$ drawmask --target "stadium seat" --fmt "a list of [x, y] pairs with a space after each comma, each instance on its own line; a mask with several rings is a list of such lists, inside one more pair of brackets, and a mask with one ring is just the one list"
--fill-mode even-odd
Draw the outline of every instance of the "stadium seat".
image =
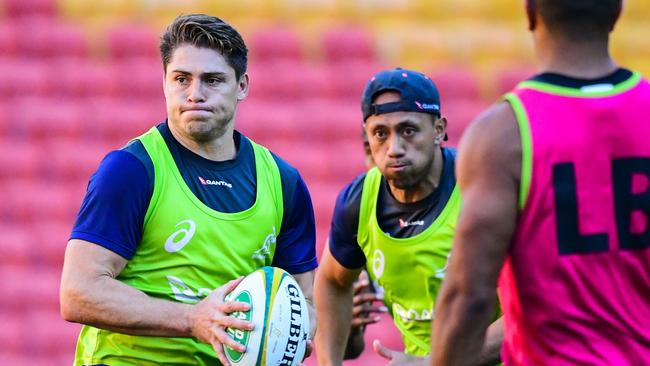
[[120, 81], [116, 84], [117, 88], [116, 93], [122, 97], [134, 98], [139, 100], [148, 98], [164, 100], [163, 87], [163, 68], [159, 59], [151, 58], [129, 58], [127, 59], [115, 61], [112, 65], [115, 78]]
[[447, 118], [448, 122], [447, 129], [449, 140], [444, 144], [448, 146], [457, 146], [458, 143], [465, 129], [483, 110], [489, 106], [489, 103], [479, 100], [459, 100], [447, 102], [442, 112]]
[[[350, 182], [353, 178], [366, 170], [364, 162], [364, 152], [361, 138], [350, 140], [345, 140], [338, 143], [331, 144], [325, 149], [330, 159], [324, 161], [328, 167], [330, 172], [329, 181], [335, 184], [342, 184]], [[334, 158], [332, 157], [346, 157], [344, 158]]]
[[[378, 52], [391, 67], [400, 66], [424, 71], [436, 65], [448, 62], [450, 47], [439, 26], [435, 27], [426, 22], [405, 21], [395, 18], [371, 25], [376, 37], [381, 42], [377, 42]], [[458, 43], [464, 42], [456, 37], [454, 41]]]
[[255, 62], [249, 68], [249, 74], [251, 79], [250, 90], [249, 94], [251, 98], [268, 99], [290, 102], [296, 99], [331, 97], [334, 93], [333, 85], [325, 68], [316, 65], [306, 64], [300, 61], [288, 59], [265, 62]]
[[261, 29], [253, 33], [248, 42], [250, 51], [251, 62], [268, 62], [280, 59], [286, 59], [301, 60], [303, 55], [301, 42], [298, 35], [289, 27], [279, 26]]
[[56, 0], [4, 0], [4, 14], [7, 19], [12, 19], [36, 16], [54, 18], [57, 14], [57, 7]]
[[57, 303], [56, 307], [40, 309], [30, 312], [25, 319], [27, 328], [30, 329], [30, 340], [27, 347], [27, 351], [35, 355], [59, 358], [62, 353], [68, 354], [73, 353], [80, 330], [81, 326], [77, 324], [68, 323], [62, 319], [59, 313]]
[[[3, 290], [2, 303], [2, 308], [10, 312], [16, 311], [17, 312], [28, 313], [36, 309], [51, 309], [58, 310], [59, 304], [60, 268], [40, 267], [30, 267], [6, 264], [0, 267], [0, 286]], [[25, 327], [32, 331], [31, 327]]]
[[[106, 154], [117, 147], [113, 147], [102, 144], [95, 141], [89, 141], [64, 139], [50, 142], [46, 145], [48, 152], [48, 164], [43, 170], [50, 178], [57, 182], [77, 182], [87, 180], [90, 176], [97, 168], [100, 162]], [[83, 150], [83, 154], [78, 153]]]
[[7, 18], [4, 18], [0, 24], [0, 50], [2, 50], [2, 57], [14, 57], [17, 52], [19, 44], [19, 31], [15, 21], [11, 21]]
[[[32, 255], [31, 253], [32, 262], [40, 266], [52, 268], [62, 268], [65, 250], [73, 225], [74, 220], [48, 220], [48, 221], [32, 225], [29, 229], [34, 241], [38, 246], [32, 249]], [[79, 207], [81, 206], [82, 194], [76, 197], [70, 199], [77, 203]]]
[[44, 220], [64, 220], [70, 222], [74, 219], [79, 207], [81, 194], [51, 182], [44, 178], [36, 180], [14, 180], [5, 184], [3, 188], [6, 194], [5, 199], [5, 204], [12, 210], [3, 214], [12, 222], [21, 222], [22, 224]]
[[446, 102], [452, 99], [479, 99], [480, 95], [477, 77], [472, 69], [460, 67], [447, 67], [440, 69], [436, 69], [428, 74], [437, 86], [440, 94], [443, 111]]
[[496, 73], [497, 80], [495, 84], [497, 89], [496, 92], [496, 96], [502, 95], [510, 91], [520, 82], [534, 76], [536, 72], [532, 67], [524, 65], [509, 65], [504, 67]]
[[11, 355], [17, 355], [25, 352], [25, 349], [29, 340], [29, 334], [30, 330], [25, 326], [25, 321], [23, 313], [9, 313], [8, 311], [4, 311], [5, 307], [4, 300], [0, 300], [0, 309], [4, 309], [0, 314], [0, 324], [2, 324], [3, 331], [0, 334], [0, 344], [2, 344], [2, 348], [0, 350], [0, 364], [5, 365], [16, 365], [15, 363], [9, 362]]
[[[64, 98], [74, 102], [81, 106], [91, 98], [98, 97], [116, 97], [120, 95], [119, 90], [125, 88], [121, 85], [125, 84], [123, 76], [117, 73], [112, 63], [100, 62], [95, 59], [80, 59], [73, 58], [54, 60], [48, 63], [49, 77], [46, 79], [47, 83], [48, 96], [53, 97], [58, 100]], [[137, 80], [138, 76], [130, 76]]]
[[17, 58], [4, 58], [0, 55], [0, 69], [5, 70], [11, 70], [11, 72], [6, 72], [0, 85], [0, 98], [6, 100], [10, 98], [21, 96], [44, 96], [51, 92], [48, 80], [48, 67], [46, 63], [35, 60], [28, 60]]
[[2, 232], [3, 238], [3, 243], [0, 247], [0, 266], [3, 266], [7, 264], [22, 266], [26, 266], [30, 264], [32, 249], [31, 247], [34, 242], [33, 238], [33, 233], [29, 232], [26, 227], [18, 227], [14, 225], [3, 223], [0, 220], [0, 232]]
[[289, 139], [295, 141], [301, 137], [300, 123], [296, 122], [296, 118], [297, 110], [289, 104], [278, 103], [277, 101], [263, 100], [255, 99], [251, 98], [242, 102], [238, 108], [236, 123], [235, 128], [254, 140], [266, 146], [268, 143], [271, 148], [274, 140], [284, 140]]
[[30, 29], [30, 32], [21, 32], [18, 48], [19, 55], [40, 60], [56, 58], [83, 58], [88, 56], [88, 44], [86, 38], [82, 29], [72, 24], [63, 23], [49, 19], [37, 18], [29, 18], [20, 23], [21, 27]]
[[12, 122], [12, 129], [17, 136], [22, 136], [25, 138], [43, 140], [47, 138], [53, 139], [62, 137], [71, 138], [78, 138], [83, 126], [86, 121], [81, 106], [70, 100], [56, 100], [52, 98], [38, 97], [33, 98], [20, 98], [14, 103], [15, 107], [10, 112], [10, 117]]
[[366, 28], [356, 27], [343, 27], [326, 31], [322, 36], [321, 41], [325, 58], [325, 62], [338, 62], [352, 60], [357, 60], [369, 62], [375, 60], [377, 55], [375, 50], [374, 41]]
[[0, 140], [0, 175], [0, 181], [7, 181], [15, 179], [32, 179], [36, 177], [39, 172], [41, 155], [43, 154], [41, 147], [31, 143], [28, 141], [11, 136]]
[[376, 61], [356, 61], [345, 61], [327, 64], [328, 71], [333, 84], [334, 91], [336, 96], [360, 103], [360, 99], [365, 85], [373, 75], [382, 70], [387, 69]]
[[87, 123], [84, 127], [83, 135], [93, 139], [100, 140], [104, 140], [106, 144], [111, 144], [114, 148], [118, 148], [124, 145], [130, 140], [138, 136], [165, 119], [166, 113], [164, 102], [161, 98], [118, 99], [110, 98], [95, 98], [86, 105], [86, 112], [89, 116], [93, 116], [93, 123]]
[[138, 58], [147, 58], [155, 60], [159, 60], [160, 57], [158, 48], [159, 42], [159, 38], [152, 28], [142, 24], [120, 24], [112, 27], [107, 31], [107, 43], [109, 56], [113, 59]]
[[306, 100], [300, 104], [295, 104], [293, 108], [299, 108], [304, 114], [304, 118], [310, 122], [302, 125], [300, 127], [303, 133], [303, 139], [308, 141], [329, 143], [333, 141], [350, 140], [357, 141], [361, 141], [362, 114], [360, 108], [360, 94], [354, 100], [326, 99], [314, 99]]

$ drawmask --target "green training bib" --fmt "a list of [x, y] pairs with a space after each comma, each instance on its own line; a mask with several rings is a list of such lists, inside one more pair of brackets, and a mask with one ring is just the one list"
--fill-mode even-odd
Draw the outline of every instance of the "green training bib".
[[[163, 138], [155, 127], [139, 137], [153, 163], [155, 178], [153, 194], [144, 220], [143, 235], [135, 254], [117, 279], [140, 290], [152, 297], [191, 304], [198, 302], [216, 288], [235, 278], [272, 263], [283, 215], [283, 204], [281, 180], [279, 170], [270, 152], [265, 148], [251, 141], [254, 151], [256, 171], [256, 200], [250, 208], [236, 213], [224, 213], [213, 210], [201, 202], [185, 183]], [[125, 335], [84, 325], [79, 337], [75, 365], [104, 364], [113, 366], [126, 365], [221, 365], [211, 346], [190, 338], [169, 338]]]
[[392, 238], [382, 231], [377, 220], [377, 204], [382, 176], [377, 167], [369, 170], [365, 179], [362, 193], [358, 234], [358, 242], [366, 257], [366, 266], [376, 290], [384, 293], [384, 302], [388, 308], [396, 326], [402, 334], [406, 354], [422, 356], [430, 353], [432, 319], [435, 300], [446, 271], [461, 202], [459, 188], [455, 187], [445, 207], [429, 227], [417, 235], [407, 238]]

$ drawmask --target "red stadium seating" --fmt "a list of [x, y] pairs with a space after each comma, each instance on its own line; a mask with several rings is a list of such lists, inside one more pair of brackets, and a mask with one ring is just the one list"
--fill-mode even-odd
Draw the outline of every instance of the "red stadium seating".
[[108, 50], [110, 57], [114, 59], [135, 58], [141, 58], [160, 59], [158, 47], [159, 39], [157, 34], [149, 27], [143, 24], [122, 24], [115, 26], [108, 31], [107, 41], [108, 45]]
[[78, 138], [85, 122], [83, 111], [78, 104], [70, 100], [55, 100], [52, 98], [41, 97], [43, 98], [20, 98], [14, 104], [15, 108], [10, 111], [10, 116], [12, 123], [11, 129], [15, 135], [30, 139], [35, 139], [58, 138], [62, 137], [71, 138]]
[[3, 57], [13, 57], [17, 52], [19, 44], [19, 30], [14, 21], [10, 21], [7, 19], [3, 19], [0, 23], [0, 49], [2, 52]]
[[26, 141], [20, 140], [16, 141], [16, 139], [10, 137], [5, 139], [0, 139], [0, 173], [0, 182], [5, 182], [16, 179], [32, 179], [38, 175], [39, 171], [42, 152], [42, 148]]
[[269, 28], [257, 30], [250, 38], [247, 42], [252, 62], [266, 62], [285, 59], [300, 60], [303, 56], [302, 46], [299, 38], [296, 32], [289, 28], [284, 26], [278, 26]]
[[326, 62], [336, 62], [352, 60], [359, 60], [368, 62], [376, 60], [376, 50], [372, 39], [368, 31], [362, 28], [356, 27], [348, 27], [346, 28], [340, 28], [332, 29], [323, 33], [321, 42], [325, 57]]
[[146, 98], [117, 99], [109, 98], [97, 98], [89, 101], [84, 107], [88, 116], [92, 116], [91, 123], [84, 124], [84, 136], [97, 140], [104, 140], [103, 144], [118, 148], [124, 145], [131, 139], [145, 132], [150, 128], [165, 119], [166, 111], [163, 100], [159, 98], [150, 99]]
[[441, 97], [441, 104], [444, 109], [445, 104], [452, 99], [468, 99], [479, 100], [480, 96], [478, 80], [473, 70], [469, 68], [453, 67], [433, 70], [429, 75], [437, 86]]
[[62, 23], [45, 18], [28, 18], [20, 23], [21, 29], [29, 29], [29, 32], [21, 32], [18, 44], [18, 53], [22, 56], [30, 58], [44, 59], [59, 58], [73, 58], [71, 57], [83, 58], [88, 56], [88, 46], [87, 41], [82, 29], [75, 25]]
[[[6, 311], [20, 313], [24, 313], [39, 309], [58, 309], [59, 305], [60, 268], [40, 267], [31, 267], [12, 265], [3, 265], [0, 269], [0, 285], [3, 290], [3, 294], [0, 307]], [[29, 249], [38, 250], [38, 247]], [[31, 332], [32, 328], [26, 327]], [[29, 243], [33, 245], [37, 243]]]
[[21, 96], [31, 97], [36, 96], [45, 96], [51, 91], [48, 82], [48, 67], [44, 62], [40, 62], [36, 60], [28, 60], [16, 58], [3, 58], [0, 54], [0, 70], [12, 70], [3, 74], [3, 79], [0, 83], [0, 99], [6, 100], [10, 98]]
[[[46, 146], [49, 153], [42, 171], [50, 178], [57, 182], [62, 182], [75, 183], [87, 181], [90, 176], [97, 168], [100, 162], [106, 154], [121, 146], [110, 146], [94, 141], [83, 141], [68, 139], [61, 139], [53, 141], [47, 143]], [[83, 154], [78, 153], [83, 150]]]
[[4, 0], [4, 11], [5, 17], [13, 19], [17, 18], [37, 16], [48, 17], [55, 17], [57, 13], [57, 7], [56, 0]]
[[[73, 220], [47, 220], [49, 221], [33, 224], [28, 228], [33, 238], [33, 242], [37, 245], [32, 252], [31, 257], [32, 262], [36, 265], [52, 268], [62, 268], [65, 250], [73, 225]], [[77, 197], [71, 197], [71, 205], [76, 202], [80, 208], [82, 199], [81, 194]]]
[[147, 99], [164, 100], [163, 87], [163, 68], [160, 60], [153, 58], [147, 58], [135, 57], [113, 62], [113, 76], [118, 82], [116, 83], [117, 91], [117, 95], [124, 97], [133, 98], [137, 100]]
[[294, 101], [295, 99], [331, 97], [334, 93], [333, 86], [330, 78], [327, 72], [324, 68], [290, 59], [282, 59], [271, 61], [253, 63], [249, 69], [250, 80], [250, 97], [255, 98], [272, 99], [282, 102]]
[[297, 110], [289, 105], [275, 101], [254, 99], [252, 98], [239, 104], [235, 128], [259, 143], [273, 148], [273, 141], [290, 139], [294, 140], [299, 139], [302, 133], [296, 120]]
[[0, 220], [0, 232], [2, 232], [3, 238], [2, 246], [0, 244], [0, 267], [8, 264], [25, 266], [29, 264], [32, 257], [30, 247], [33, 242], [33, 233], [28, 232], [27, 228], [23, 226], [17, 227], [16, 225], [8, 224], [2, 224]]
[[333, 84], [334, 90], [337, 96], [360, 103], [360, 99], [365, 85], [370, 79], [374, 75], [378, 72], [385, 69], [378, 61], [371, 61], [346, 60], [335, 63], [328, 63], [326, 66]]
[[74, 353], [76, 342], [81, 326], [77, 324], [67, 323], [59, 316], [58, 305], [56, 307], [30, 312], [26, 317], [26, 328], [30, 330], [27, 351], [35, 355], [49, 356], [59, 360], [67, 355], [67, 358], [71, 358]]
[[447, 103], [443, 103], [441, 108], [444, 116], [446, 116], [448, 121], [447, 129], [449, 140], [446, 145], [456, 147], [465, 129], [479, 114], [489, 106], [489, 103], [479, 100], [454, 100]]
[[496, 91], [499, 96], [510, 91], [521, 81], [525, 80], [535, 75], [535, 70], [530, 67], [522, 65], [512, 65], [501, 70], [497, 75], [497, 83], [496, 81], [497, 90]]
[[303, 103], [294, 105], [294, 108], [298, 108], [303, 113], [302, 122], [299, 127], [303, 133], [301, 138], [306, 141], [317, 141], [328, 142], [346, 140], [361, 141], [362, 115], [360, 107], [360, 94], [354, 102], [343, 99], [313, 99], [304, 101]]
[[83, 187], [75, 187], [74, 191], [71, 188], [56, 184], [45, 177], [28, 181], [20, 180], [14, 180], [4, 184], [3, 190], [6, 195], [4, 204], [10, 211], [2, 213], [6, 220], [25, 223], [38, 222], [42, 220], [60, 220], [71, 222], [74, 218], [78, 210], [83, 192]]

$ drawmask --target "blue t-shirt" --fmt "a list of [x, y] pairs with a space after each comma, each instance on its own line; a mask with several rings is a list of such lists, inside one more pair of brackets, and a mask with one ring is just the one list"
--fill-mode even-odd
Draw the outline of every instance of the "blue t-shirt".
[[[122, 149], [110, 152], [103, 160], [89, 182], [86, 194], [69, 239], [80, 239], [98, 244], [128, 259], [132, 258], [141, 239], [144, 220], [153, 191], [154, 183], [154, 170], [152, 161], [141, 142], [136, 139]], [[232, 160], [217, 162], [206, 159], [187, 149], [174, 138], [166, 122], [157, 125], [188, 187], [207, 206], [217, 211], [231, 213], [245, 210], [254, 204], [256, 193], [256, 181], [254, 152], [251, 143], [246, 137], [235, 131], [234, 136], [237, 154]], [[307, 187], [296, 169], [280, 158], [273, 154], [281, 176], [284, 210], [281, 229], [277, 239], [276, 250], [272, 265], [282, 268], [293, 274], [302, 273], [315, 269], [317, 265], [315, 249], [315, 222], [311, 199]]]
[[[430, 226], [446, 205], [456, 184], [455, 167], [456, 149], [442, 148], [443, 166], [438, 187], [431, 194], [419, 201], [411, 203], [402, 203], [396, 200], [392, 195], [385, 179], [382, 177], [376, 212], [379, 227], [388, 235], [397, 238], [406, 238], [414, 236], [420, 233]], [[342, 265], [348, 268], [362, 268], [366, 262], [366, 258], [357, 241], [357, 236], [362, 192], [366, 174], [364, 173], [356, 178], [339, 193], [334, 210], [329, 237], [329, 249], [335, 259]]]

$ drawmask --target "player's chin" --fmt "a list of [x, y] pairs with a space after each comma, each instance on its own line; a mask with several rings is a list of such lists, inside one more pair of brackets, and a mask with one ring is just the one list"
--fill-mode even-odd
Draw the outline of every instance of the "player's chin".
[[222, 134], [225, 129], [225, 123], [220, 123], [212, 119], [191, 119], [184, 122], [187, 134], [191, 136], [194, 140], [199, 141], [209, 141], [217, 137]]
[[400, 174], [389, 174], [384, 176], [390, 184], [392, 186], [398, 189], [408, 189], [413, 187], [415, 179], [410, 175], [405, 172]]

